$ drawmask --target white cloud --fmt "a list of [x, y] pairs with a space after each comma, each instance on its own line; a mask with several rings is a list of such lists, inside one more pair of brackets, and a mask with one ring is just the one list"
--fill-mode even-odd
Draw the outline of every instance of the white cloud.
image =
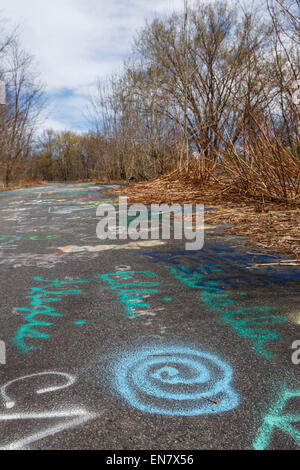
[[[25, 48], [35, 56], [38, 68], [41, 73], [42, 79], [46, 85], [52, 105], [48, 119], [44, 126], [48, 127], [52, 125], [59, 129], [67, 127], [79, 129], [84, 125], [81, 113], [87, 102], [88, 97], [87, 92], [94, 84], [98, 76], [105, 76], [120, 66], [123, 59], [129, 55], [131, 48], [131, 43], [136, 31], [142, 27], [145, 19], [156, 13], [170, 12], [174, 9], [182, 8], [183, 0], [52, 0], [48, 2], [44, 0], [0, 0], [0, 10], [3, 16], [10, 19], [12, 24], [21, 24], [21, 36]], [[73, 95], [64, 94], [64, 90], [72, 90]]]

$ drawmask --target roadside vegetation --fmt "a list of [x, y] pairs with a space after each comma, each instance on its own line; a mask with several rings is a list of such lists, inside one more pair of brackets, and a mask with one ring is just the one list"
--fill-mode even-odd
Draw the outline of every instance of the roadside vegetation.
[[131, 56], [125, 61], [121, 72], [98, 82], [98, 93], [92, 97], [86, 116], [91, 130], [84, 134], [48, 130], [38, 134], [39, 117], [44, 104], [43, 88], [34, 70], [32, 58], [22, 50], [17, 31], [6, 35], [3, 30], [0, 51], [0, 78], [7, 83], [7, 106], [1, 106], [0, 127], [0, 147], [1, 177], [4, 187], [21, 180], [70, 181], [78, 180], [125, 181], [148, 181], [175, 171], [198, 182], [199, 190], [209, 183], [227, 184], [230, 190], [251, 198], [297, 204], [300, 200], [300, 139], [299, 135], [300, 99], [300, 0], [270, 0], [257, 11], [239, 3], [235, 7], [225, 0], [209, 3], [204, 1], [194, 2], [192, 8], [187, 5], [184, 14], [175, 13], [166, 17], [158, 17], [146, 25], [135, 37]]
[[124, 63], [121, 71], [97, 82], [97, 93], [92, 97], [85, 113], [89, 131], [82, 134], [71, 132], [39, 131], [39, 121], [45, 102], [42, 84], [34, 70], [33, 59], [22, 49], [18, 31], [7, 34], [3, 25], [0, 44], [0, 77], [7, 85], [7, 106], [0, 106], [0, 180], [4, 188], [23, 183], [90, 181], [135, 183], [122, 190], [135, 202], [203, 202], [221, 205], [227, 210], [212, 216], [210, 222], [233, 222], [241, 234], [252, 235], [264, 248], [268, 245], [299, 257], [300, 245], [297, 233], [300, 219], [300, 0], [268, 0], [258, 10], [238, 2], [235, 6], [225, 0], [208, 3], [200, 0], [191, 7], [185, 1], [185, 12], [155, 18], [135, 35], [131, 55]]

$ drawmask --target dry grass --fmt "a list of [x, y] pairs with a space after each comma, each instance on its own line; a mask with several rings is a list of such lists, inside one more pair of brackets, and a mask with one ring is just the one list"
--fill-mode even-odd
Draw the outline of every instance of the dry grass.
[[259, 196], [263, 200], [269, 200], [287, 203], [300, 203], [300, 133], [299, 135], [300, 122], [295, 113], [293, 123], [291, 122], [289, 127], [293, 136], [292, 145], [285, 144], [277, 135], [270, 123], [266, 122], [262, 125], [253, 115], [252, 117], [255, 127], [255, 132], [249, 132], [244, 125], [239, 138], [237, 142], [233, 143], [228, 135], [226, 140], [223, 138], [223, 148], [222, 152], [216, 152], [219, 158], [219, 166], [225, 174], [231, 178], [237, 190], [251, 197]]
[[30, 188], [33, 187], [38, 186], [42, 186], [47, 184], [47, 182], [41, 180], [27, 181], [29, 180], [26, 181], [12, 184], [7, 187], [0, 187], [0, 192], [4, 192], [13, 190]]

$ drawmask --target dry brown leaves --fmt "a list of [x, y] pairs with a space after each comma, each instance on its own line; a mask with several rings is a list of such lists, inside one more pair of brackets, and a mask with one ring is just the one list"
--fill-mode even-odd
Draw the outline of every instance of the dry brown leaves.
[[230, 234], [248, 239], [245, 244], [257, 247], [264, 251], [277, 252], [288, 254], [294, 258], [300, 260], [300, 207], [256, 200], [251, 200], [245, 196], [236, 192], [228, 181], [220, 181], [201, 186], [197, 180], [192, 180], [186, 176], [182, 176], [177, 171], [149, 182], [145, 182], [127, 186], [110, 192], [126, 194], [130, 202], [149, 204], [155, 203], [160, 204], [164, 203], [171, 204], [203, 203], [209, 206], [217, 206], [220, 210], [206, 212], [205, 223], [217, 225], [222, 224], [229, 224], [224, 231], [224, 235]]
[[294, 258], [300, 260], [300, 236], [299, 232], [300, 220], [300, 209], [296, 210], [287, 210], [263, 212], [255, 212], [255, 208], [251, 207], [238, 207], [206, 214], [206, 222], [216, 224], [230, 224], [230, 226], [226, 227], [225, 234], [230, 234], [238, 236], [245, 237], [249, 240], [246, 244], [258, 247], [264, 251], [276, 252], [288, 254]]

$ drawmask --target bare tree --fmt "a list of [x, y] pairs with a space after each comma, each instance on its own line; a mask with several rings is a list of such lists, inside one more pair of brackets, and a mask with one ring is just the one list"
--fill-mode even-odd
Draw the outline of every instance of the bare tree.
[[1, 109], [0, 138], [0, 156], [3, 179], [6, 187], [10, 182], [30, 157], [31, 149], [39, 116], [44, 104], [43, 95], [43, 87], [40, 82], [37, 75], [34, 71], [34, 66], [32, 57], [24, 51], [20, 45], [20, 40], [15, 32], [14, 36], [10, 36], [4, 41], [5, 47], [1, 49], [3, 54], [2, 61], [3, 79], [6, 83], [7, 93], [7, 105]]

